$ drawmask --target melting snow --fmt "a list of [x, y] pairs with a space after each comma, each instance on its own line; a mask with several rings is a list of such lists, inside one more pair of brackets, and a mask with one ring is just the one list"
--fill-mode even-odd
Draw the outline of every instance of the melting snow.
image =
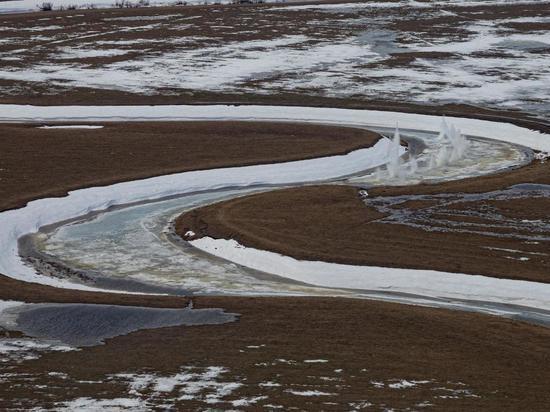
[[101, 125], [59, 125], [57, 126], [43, 126], [37, 127], [40, 129], [101, 129], [105, 127]]
[[261, 387], [280, 387], [281, 385], [279, 383], [273, 382], [262, 382], [258, 385]]
[[57, 342], [27, 338], [0, 338], [0, 363], [14, 362], [21, 362], [39, 358], [42, 353], [47, 352], [65, 352], [72, 351], [77, 349], [69, 346], [60, 344]]
[[184, 234], [185, 239], [186, 238], [194, 237], [196, 235], [193, 231], [190, 230], [188, 231]]
[[147, 406], [147, 402], [137, 399], [120, 398], [108, 399], [94, 399], [86, 397], [82, 397], [70, 401], [61, 403], [56, 406], [56, 410], [69, 412], [78, 411], [87, 411], [91, 412], [96, 411], [109, 411], [113, 412], [126, 410], [134, 412], [143, 412], [151, 410]]
[[285, 392], [287, 392], [293, 395], [300, 396], [304, 396], [308, 397], [313, 396], [333, 396], [337, 395], [336, 393], [332, 393], [315, 390], [302, 390], [304, 391], [298, 390], [288, 390]]
[[402, 380], [400, 381], [395, 383], [391, 383], [387, 386], [392, 389], [400, 389], [411, 388], [421, 384], [429, 383], [431, 381], [414, 381]]
[[55, 58], [59, 60], [63, 60], [84, 59], [89, 58], [108, 57], [119, 56], [127, 54], [131, 52], [131, 50], [111, 49], [89, 49], [75, 48], [65, 47], [58, 50], [62, 53], [55, 54]]
[[[169, 376], [160, 376], [152, 374], [121, 374], [113, 375], [111, 378], [117, 381], [126, 381], [129, 387], [131, 395], [136, 396], [143, 397], [147, 394], [153, 398], [157, 397], [164, 393], [174, 394], [179, 400], [191, 400], [200, 401], [210, 404], [214, 404], [228, 402], [224, 398], [230, 395], [237, 389], [241, 387], [243, 383], [226, 381], [220, 379], [228, 370], [222, 367], [212, 366], [205, 368], [185, 367], [182, 372]], [[258, 398], [240, 399], [241, 402], [254, 403], [261, 399]]]

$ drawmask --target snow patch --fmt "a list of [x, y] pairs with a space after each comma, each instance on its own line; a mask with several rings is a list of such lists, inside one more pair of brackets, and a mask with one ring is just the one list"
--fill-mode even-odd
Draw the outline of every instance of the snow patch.
[[401, 380], [401, 381], [393, 383], [388, 384], [388, 387], [392, 389], [403, 389], [412, 388], [417, 386], [421, 384], [429, 383], [431, 381], [417, 381]]
[[549, 158], [550, 160], [550, 152], [540, 152], [535, 154], [535, 159], [540, 161], [542, 163], [546, 162]]
[[335, 393], [325, 392], [317, 390], [287, 390], [285, 391], [293, 395], [298, 396], [312, 397], [317, 396], [333, 396], [338, 395]]
[[101, 125], [64, 125], [50, 126], [44, 125], [46, 126], [41, 126], [37, 128], [42, 129], [101, 129], [105, 127]]
[[66, 47], [59, 49], [60, 53], [53, 55], [55, 59], [59, 60], [63, 60], [84, 59], [88, 58], [109, 57], [125, 55], [131, 52], [131, 50], [111, 49], [90, 49], [74, 48]]
[[281, 385], [281, 384], [274, 382], [269, 381], [267, 382], [263, 382], [259, 383], [259, 386], [262, 387], [280, 387]]
[[120, 398], [108, 399], [94, 399], [86, 397], [82, 397], [66, 402], [60, 403], [56, 405], [56, 410], [64, 412], [83, 411], [94, 412], [107, 411], [115, 412], [120, 411], [145, 412], [150, 410], [146, 402], [139, 399]]
[[[130, 389], [129, 393], [134, 397], [152, 399], [161, 398], [167, 394], [183, 401], [190, 400], [202, 402], [208, 404], [214, 404], [228, 402], [225, 398], [241, 387], [243, 383], [221, 380], [223, 374], [229, 372], [226, 368], [215, 366], [205, 368], [193, 367], [187, 367], [177, 374], [169, 376], [160, 376], [153, 374], [119, 374], [110, 376], [114, 381], [125, 381]], [[243, 405], [257, 403], [262, 397], [252, 397], [234, 401]]]

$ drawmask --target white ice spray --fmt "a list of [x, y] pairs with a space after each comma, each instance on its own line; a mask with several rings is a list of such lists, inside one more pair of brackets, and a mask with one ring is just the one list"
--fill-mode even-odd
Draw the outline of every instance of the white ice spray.
[[453, 164], [463, 158], [468, 147], [468, 142], [459, 129], [452, 125], [449, 126], [445, 118], [442, 119], [438, 138], [437, 151], [433, 153], [423, 162], [419, 162], [415, 155], [410, 152], [406, 161], [400, 156], [401, 135], [398, 126], [396, 126], [392, 142], [388, 149], [388, 162], [386, 166], [386, 174], [381, 170], [376, 170], [376, 176], [383, 178], [388, 177], [394, 179], [402, 180], [406, 177], [414, 176], [422, 173], [423, 171]]
[[397, 125], [395, 131], [392, 141], [391, 145], [389, 145], [388, 154], [388, 158], [387, 171], [390, 177], [393, 178], [397, 177], [398, 178], [402, 177], [403, 172], [402, 163], [402, 159], [400, 153], [401, 139], [399, 129]]

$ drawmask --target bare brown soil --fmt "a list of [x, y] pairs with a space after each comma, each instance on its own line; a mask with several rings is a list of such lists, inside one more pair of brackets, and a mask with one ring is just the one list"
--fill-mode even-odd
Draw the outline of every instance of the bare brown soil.
[[546, 198], [545, 199], [541, 199], [534, 202], [530, 199], [518, 199], [503, 201], [495, 201], [487, 202], [487, 204], [498, 208], [502, 215], [516, 217], [520, 219], [535, 220], [544, 220], [548, 219], [548, 212], [550, 209], [550, 199]]
[[345, 153], [363, 147], [368, 147], [377, 141], [378, 135], [366, 130], [313, 125], [306, 127], [285, 123], [221, 122], [197, 122], [105, 123], [103, 129], [40, 129], [34, 125], [0, 124], [0, 210], [22, 206], [31, 199], [50, 196], [63, 196], [70, 190], [83, 187], [111, 184], [117, 182], [192, 170], [285, 161]]
[[[242, 244], [260, 249], [275, 251], [298, 259], [326, 261], [349, 264], [438, 270], [549, 283], [550, 242], [526, 243], [520, 239], [496, 237], [479, 234], [426, 231], [408, 226], [378, 222], [384, 215], [372, 207], [366, 206], [359, 197], [355, 188], [342, 186], [317, 186], [280, 190], [231, 200], [202, 208], [183, 215], [176, 221], [178, 233], [183, 234], [190, 229], [200, 236], [237, 239]], [[378, 196], [427, 193], [486, 192], [505, 188], [517, 183], [546, 183], [550, 181], [548, 164], [536, 163], [510, 173], [438, 185], [426, 185], [403, 188], [383, 188], [369, 191], [370, 198]], [[503, 215], [519, 219], [547, 219], [548, 199], [542, 199], [466, 202], [461, 204], [463, 209], [477, 210], [491, 205]], [[405, 206], [419, 210], [433, 206], [432, 202], [419, 202]], [[475, 218], [481, 229], [500, 233], [499, 229], [488, 229], [482, 226], [486, 220]], [[510, 250], [521, 250], [530, 260], [519, 260], [520, 254], [510, 253]], [[454, 221], [475, 222], [467, 217], [452, 217]], [[432, 216], [439, 219], [442, 210]]]

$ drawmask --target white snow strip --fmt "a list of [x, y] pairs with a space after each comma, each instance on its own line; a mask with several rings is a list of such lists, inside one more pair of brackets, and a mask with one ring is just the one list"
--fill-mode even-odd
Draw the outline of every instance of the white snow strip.
[[416, 386], [421, 383], [427, 383], [430, 381], [415, 381], [401, 380], [401, 381], [394, 383], [388, 384], [388, 387], [392, 389], [402, 389], [411, 388]]
[[267, 382], [263, 382], [259, 383], [259, 386], [262, 387], [280, 387], [281, 385], [281, 384], [274, 382], [269, 381]]
[[57, 25], [52, 25], [48, 26], [40, 26], [34, 27], [22, 28], [16, 29], [22, 31], [41, 32], [53, 30], [58, 30], [63, 29], [63, 26]]
[[293, 395], [300, 396], [308, 396], [306, 397], [313, 396], [333, 396], [337, 395], [336, 393], [332, 393], [315, 390], [289, 390], [285, 391]]
[[23, 302], [13, 301], [6, 301], [0, 300], [0, 314], [1, 316], [3, 312], [8, 309], [19, 306], [24, 305], [24, 303]]
[[180, 15], [176, 14], [172, 14], [168, 15], [149, 15], [131, 16], [127, 16], [108, 18], [104, 18], [101, 20], [106, 21], [141, 21], [148, 20], [146, 21], [159, 20], [163, 20], [180, 17]]
[[131, 52], [133, 50], [109, 49], [88, 49], [80, 48], [64, 47], [59, 49], [60, 54], [54, 54], [55, 59], [62, 60], [84, 59], [88, 58], [109, 57], [125, 55]]
[[[337, 13], [347, 10], [378, 9], [384, 9], [401, 8], [413, 5], [418, 2], [409, 3], [411, 2], [392, 2], [374, 1], [372, 2], [363, 2], [324, 4], [311, 4], [292, 6], [285, 6], [271, 7], [269, 11], [292, 11], [315, 10], [320, 10], [333, 11]], [[431, 6], [427, 4], [423, 7], [430, 8]]]
[[[199, 120], [262, 120], [310, 122], [358, 126], [377, 126], [394, 128], [397, 122], [402, 129], [416, 129], [435, 132], [439, 132], [441, 124], [441, 116], [385, 111], [302, 107], [264, 106], [252, 105], [246, 106], [211, 105], [207, 106], [175, 105], [147, 106], [42, 106], [20, 105], [0, 105], [0, 122], [43, 122], [84, 120], [89, 122], [114, 121], [176, 121]], [[509, 123], [481, 120], [459, 117], [447, 117], [448, 121], [462, 131], [464, 135], [477, 136], [526, 146], [539, 151], [550, 151], [550, 135], [545, 134]]]
[[231, 404], [235, 407], [244, 407], [249, 406], [253, 404], [256, 404], [258, 401], [268, 399], [268, 397], [266, 396], [254, 396], [256, 397], [245, 398], [232, 401], [231, 400]]
[[84, 397], [57, 404], [55, 409], [58, 411], [87, 411], [91, 412], [98, 411], [110, 411], [115, 412], [128, 410], [134, 412], [144, 412], [150, 410], [146, 402], [140, 399], [119, 398], [109, 399], [95, 399]]
[[359, 266], [313, 261], [303, 261], [267, 251], [244, 247], [234, 240], [216, 239], [206, 237], [190, 242], [196, 247], [211, 254], [257, 270], [317, 286], [336, 288], [407, 293], [438, 298], [450, 298], [505, 303], [541, 309], [550, 310], [550, 284], [494, 278], [482, 276], [451, 273], [429, 270], [420, 270]]
[[37, 127], [40, 129], [101, 129], [105, 127], [101, 125], [59, 125], [57, 126], [43, 126]]

